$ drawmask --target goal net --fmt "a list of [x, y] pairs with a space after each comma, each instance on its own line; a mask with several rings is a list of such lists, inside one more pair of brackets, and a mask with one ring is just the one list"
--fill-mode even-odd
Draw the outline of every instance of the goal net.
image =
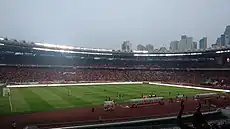
[[2, 91], [4, 98], [6, 96], [10, 96], [10, 88], [3, 88], [3, 93]]

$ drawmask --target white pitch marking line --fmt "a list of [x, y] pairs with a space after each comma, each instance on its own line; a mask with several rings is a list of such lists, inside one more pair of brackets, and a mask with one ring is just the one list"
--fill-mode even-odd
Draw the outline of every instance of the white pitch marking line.
[[11, 98], [11, 95], [7, 98], [9, 98], [10, 109], [12, 113], [13, 111]]

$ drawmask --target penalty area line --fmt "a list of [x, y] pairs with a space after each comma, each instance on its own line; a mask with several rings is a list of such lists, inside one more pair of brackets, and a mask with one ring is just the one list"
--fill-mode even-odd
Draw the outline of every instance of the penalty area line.
[[9, 103], [11, 112], [13, 112], [12, 103], [11, 99], [11, 95], [7, 98], [9, 99]]

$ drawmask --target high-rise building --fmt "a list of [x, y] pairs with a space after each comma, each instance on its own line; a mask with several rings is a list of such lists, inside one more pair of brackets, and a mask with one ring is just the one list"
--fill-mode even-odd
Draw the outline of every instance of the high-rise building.
[[230, 33], [230, 25], [226, 26], [225, 30], [225, 34]]
[[181, 39], [186, 39], [187, 37], [187, 35], [183, 35], [182, 34]]
[[226, 45], [230, 45], [230, 35], [225, 35], [225, 41]]
[[225, 34], [222, 34], [220, 38], [220, 44], [221, 46], [225, 46], [226, 45], [225, 36], [226, 38]]
[[203, 37], [199, 42], [199, 49], [205, 50], [206, 48], [207, 50], [207, 37]]
[[192, 50], [193, 46], [193, 37], [187, 37], [186, 41], [187, 39], [186, 43], [186, 47], [187, 46], [185, 51], [190, 50]]
[[218, 37], [216, 41], [216, 45], [221, 46], [221, 37]]
[[197, 48], [197, 42], [193, 42], [192, 50], [196, 50]]
[[178, 50], [179, 41], [171, 41], [170, 46], [170, 48], [169, 48], [171, 52], [177, 52]]
[[193, 38], [191, 37], [187, 37], [186, 35], [182, 35], [184, 36], [181, 36], [181, 40], [179, 41], [178, 50], [182, 52], [184, 51], [188, 51], [192, 50], [193, 44]]
[[122, 48], [122, 52], [131, 52], [132, 50], [132, 43], [131, 45], [130, 41], [125, 41], [122, 43], [121, 50]]
[[227, 26], [226, 26], [224, 34], [225, 36], [225, 45], [230, 45], [230, 25], [229, 25]]
[[142, 51], [146, 50], [146, 47], [144, 45], [140, 44], [138, 46], [137, 44], [137, 49], [138, 51]]
[[154, 50], [154, 48], [152, 44], [147, 44], [146, 47], [145, 47], [148, 52], [153, 52]]
[[230, 45], [229, 38], [230, 37], [226, 34], [224, 34], [224, 40], [225, 44], [224, 42], [225, 46]]

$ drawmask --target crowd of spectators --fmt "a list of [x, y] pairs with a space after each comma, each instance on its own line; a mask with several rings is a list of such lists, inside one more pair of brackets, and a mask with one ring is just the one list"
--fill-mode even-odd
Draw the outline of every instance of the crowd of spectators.
[[186, 70], [182, 71], [173, 70], [169, 71], [156, 71], [134, 70], [121, 70], [89, 69], [60, 69], [28, 68], [0, 68], [0, 82], [32, 82], [55, 81], [74, 81], [78, 82], [85, 81], [152, 81], [178, 83], [187, 83], [200, 84], [206, 80], [214, 80], [219, 83], [217, 85], [221, 84], [222, 85], [226, 85], [230, 84], [230, 75], [228, 71], [190, 71]]
[[200, 110], [201, 109], [201, 105], [202, 104], [198, 103], [196, 110], [193, 115], [192, 121], [190, 122], [192, 122], [192, 126], [188, 126], [190, 125], [184, 123], [183, 120], [182, 116], [184, 109], [184, 101], [181, 101], [180, 108], [180, 110], [177, 117], [177, 122], [178, 126], [182, 129], [229, 129], [230, 124], [224, 124], [220, 125], [216, 124], [217, 123], [211, 125], [209, 124], [208, 123], [205, 118], [202, 114]]
[[[155, 126], [155, 124], [151, 125], [142, 126], [136, 127], [132, 127], [128, 129], [229, 129], [230, 127], [229, 119], [224, 119], [212, 121], [207, 121], [205, 116], [204, 116], [200, 110], [201, 108], [201, 102], [200, 104], [198, 100], [197, 106], [194, 113], [193, 112], [192, 118], [188, 121], [187, 119], [186, 123], [184, 118], [182, 118], [182, 116], [184, 111], [185, 105], [184, 106], [184, 101], [181, 101], [179, 111], [175, 124], [171, 125], [167, 125], [167, 121], [164, 125], [168, 127], [160, 127], [163, 125]], [[123, 128], [121, 127], [120, 129], [125, 129], [125, 127]]]

